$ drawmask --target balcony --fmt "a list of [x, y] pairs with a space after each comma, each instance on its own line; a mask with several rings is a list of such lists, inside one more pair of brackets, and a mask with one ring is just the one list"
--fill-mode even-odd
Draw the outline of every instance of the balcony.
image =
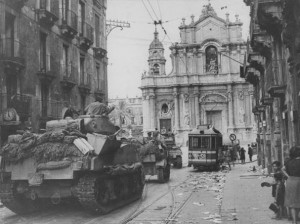
[[100, 47], [95, 47], [93, 48], [94, 52], [94, 57], [100, 60], [105, 57], [106, 57], [107, 53], [108, 52], [104, 49]]
[[15, 39], [9, 38], [2, 38], [4, 39], [0, 39], [0, 61], [3, 61], [4, 63], [5, 72], [8, 74], [19, 74], [21, 70], [25, 67], [25, 59], [24, 61], [26, 49], [24, 45], [19, 41]]
[[87, 78], [85, 80], [84, 78], [80, 81], [80, 85], [78, 87], [80, 94], [84, 96], [89, 95], [91, 90], [91, 79], [92, 75], [91, 74], [87, 74], [85, 77]]
[[54, 69], [56, 65], [54, 62], [54, 58], [49, 55], [46, 56], [46, 61], [40, 65], [40, 69], [36, 74], [40, 80], [42, 82], [48, 85], [50, 85], [52, 81], [56, 78], [56, 73], [55, 75]]
[[63, 78], [61, 82], [60, 81], [63, 90], [66, 92], [68, 92], [72, 90], [75, 87], [76, 83], [75, 77], [76, 72], [76, 68], [72, 65], [64, 65], [62, 66], [62, 70]]
[[85, 50], [88, 50], [93, 44], [94, 38], [94, 34], [93, 27], [87, 23], [83, 23], [85, 24], [82, 27], [81, 32], [79, 36], [79, 43], [81, 48]]
[[76, 35], [78, 32], [78, 18], [76, 13], [71, 10], [67, 10], [66, 15], [63, 16], [65, 17], [62, 21], [62, 25], [60, 26], [62, 35], [66, 37], [66, 38], [73, 39]]
[[[31, 116], [30, 111], [30, 109], [31, 97], [21, 94], [16, 94], [12, 96], [10, 96], [7, 94], [1, 94], [0, 92], [0, 111], [2, 111], [8, 108], [14, 108], [19, 116], [21, 121], [26, 119]], [[6, 104], [4, 103], [5, 101], [6, 103]]]
[[267, 92], [273, 97], [282, 97], [285, 95], [286, 85], [285, 86], [286, 81], [284, 80], [286, 76], [286, 64], [285, 60], [272, 60], [269, 65], [266, 71], [266, 79], [267, 77], [266, 88]]
[[20, 11], [22, 7], [23, 9], [23, 7], [28, 0], [5, 0], [5, 4], [19, 11], [19, 9]]
[[59, 1], [55, 0], [39, 0], [40, 6], [37, 10], [38, 19], [41, 25], [43, 25], [49, 28], [51, 28], [59, 18]]
[[273, 103], [273, 98], [269, 97], [263, 97], [260, 101], [262, 105], [267, 106], [271, 106]]
[[94, 92], [95, 99], [96, 98], [104, 98], [105, 94], [105, 85], [104, 80], [101, 80], [98, 87]]

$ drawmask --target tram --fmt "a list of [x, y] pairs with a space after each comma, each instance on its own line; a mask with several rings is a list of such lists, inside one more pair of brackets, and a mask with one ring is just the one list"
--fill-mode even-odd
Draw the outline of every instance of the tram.
[[189, 167], [193, 166], [195, 170], [201, 167], [207, 167], [215, 169], [218, 169], [220, 164], [222, 160], [222, 144], [223, 146], [222, 138], [222, 134], [218, 130], [213, 127], [205, 126], [199, 126], [198, 128], [192, 131], [188, 135], [189, 142], [188, 155], [188, 165]]

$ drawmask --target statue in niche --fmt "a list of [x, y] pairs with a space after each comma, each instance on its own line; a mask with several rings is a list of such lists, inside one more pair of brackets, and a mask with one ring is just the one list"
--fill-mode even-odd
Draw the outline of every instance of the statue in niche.
[[210, 47], [207, 47], [205, 51], [206, 51], [206, 72], [214, 74], [218, 74], [218, 55], [216, 47], [212, 46], [208, 46]]
[[186, 108], [184, 119], [184, 124], [187, 126], [191, 125], [190, 124], [190, 119], [189, 112]]
[[186, 114], [184, 118], [184, 124], [188, 126], [189, 124], [190, 126], [190, 118], [188, 114]]
[[245, 121], [245, 112], [242, 106], [241, 106], [239, 110], [239, 123], [244, 123]]

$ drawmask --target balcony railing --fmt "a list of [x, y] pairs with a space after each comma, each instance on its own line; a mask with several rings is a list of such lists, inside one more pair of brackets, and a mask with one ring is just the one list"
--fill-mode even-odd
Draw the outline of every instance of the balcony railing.
[[24, 44], [18, 40], [11, 38], [3, 38], [1, 39], [0, 40], [0, 60], [4, 61], [5, 63], [5, 68], [6, 72], [11, 73], [19, 74], [20, 70], [25, 67], [25, 62], [26, 48]]
[[67, 21], [66, 21], [68, 25], [72, 28], [77, 31], [78, 29], [78, 19], [77, 15], [74, 11], [70, 10], [66, 11], [68, 12], [67, 17]]
[[81, 77], [80, 84], [78, 87], [81, 94], [84, 95], [88, 95], [90, 93], [91, 89], [91, 79], [92, 75], [90, 74], [85, 74], [84, 77]]
[[[23, 118], [30, 117], [30, 111], [31, 97], [26, 95], [20, 94], [16, 94], [11, 96], [7, 94], [0, 93], [0, 107], [1, 111], [2, 111], [8, 108], [14, 108], [17, 112], [21, 119]], [[5, 104], [4, 102], [6, 102], [6, 106]]]
[[72, 39], [73, 39], [78, 32], [78, 18], [77, 14], [73, 11], [68, 9], [63, 16], [61, 28], [62, 29], [62, 33], [66, 36]]
[[86, 49], [86, 51], [89, 47], [90, 48], [93, 43], [94, 39], [94, 30], [92, 26], [90, 24], [86, 23], [85, 23], [83, 27], [83, 30], [81, 30], [80, 37], [80, 46]]
[[266, 84], [266, 90], [272, 95], [274, 95], [274, 90], [275, 92], [279, 90], [280, 90], [281, 94], [284, 89], [285, 91], [285, 86], [284, 86], [286, 75], [286, 61], [282, 59], [279, 60], [272, 60], [267, 68], [266, 73], [266, 79], [267, 77]]
[[58, 20], [59, 16], [59, 1], [57, 0], [39, 0], [40, 6], [38, 10], [38, 13], [40, 22], [46, 25], [53, 26], [56, 21]]
[[54, 78], [56, 78], [56, 76], [55, 72], [57, 64], [55, 62], [55, 58], [52, 56], [48, 54], [46, 55], [40, 59], [40, 68], [38, 72], [37, 70], [37, 74], [41, 81], [46, 83], [49, 84], [51, 83]]
[[75, 78], [77, 73], [76, 71], [76, 67], [74, 65], [70, 64], [62, 64], [62, 69], [61, 73], [63, 74], [63, 80], [61, 82], [63, 89], [69, 91], [67, 90], [71, 90], [76, 84], [76, 80]]

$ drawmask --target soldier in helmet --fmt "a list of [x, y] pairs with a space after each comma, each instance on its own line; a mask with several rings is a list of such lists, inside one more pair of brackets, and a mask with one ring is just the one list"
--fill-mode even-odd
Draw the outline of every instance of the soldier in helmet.
[[104, 103], [103, 104], [103, 99], [99, 97], [96, 97], [96, 101], [92, 103], [91, 103], [85, 108], [84, 113], [87, 115], [103, 115], [105, 116], [109, 114], [114, 108], [114, 106], [111, 107]]

